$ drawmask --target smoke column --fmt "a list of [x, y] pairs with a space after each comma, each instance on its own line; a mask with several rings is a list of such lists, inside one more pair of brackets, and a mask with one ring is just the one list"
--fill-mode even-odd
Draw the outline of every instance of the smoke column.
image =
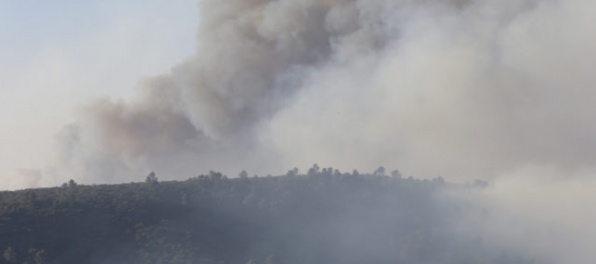
[[588, 193], [594, 186], [596, 143], [595, 107], [596, 31], [593, 18], [596, 2], [587, 0], [284, 0], [201, 0], [199, 4], [201, 16], [196, 55], [163, 75], [142, 80], [135, 100], [99, 99], [80, 110], [79, 121], [65, 127], [58, 137], [58, 160], [43, 174], [34, 176], [60, 179], [75, 178], [82, 182], [121, 182], [141, 179], [150, 171], [156, 171], [161, 179], [183, 179], [211, 170], [220, 170], [232, 176], [244, 169], [252, 173], [281, 173], [293, 167], [305, 169], [314, 163], [346, 170], [371, 170], [380, 165], [399, 168], [405, 174], [423, 178], [442, 176], [452, 181], [464, 181], [477, 178], [492, 179], [494, 184], [483, 192], [457, 196], [490, 209], [489, 216], [470, 216], [469, 229], [485, 234], [487, 242], [523, 249], [545, 263], [593, 263], [596, 258], [589, 248], [596, 242], [596, 231], [585, 221], [596, 216], [595, 198]]
[[530, 165], [545, 165], [570, 168], [592, 165], [596, 152], [593, 145], [596, 128], [591, 121], [595, 111], [592, 106], [595, 56], [591, 50], [596, 43], [596, 31], [591, 19], [594, 4], [586, 0], [556, 1], [462, 1], [418, 1], [384, 0], [375, 1], [245, 0], [211, 1], [199, 1], [201, 16], [196, 55], [166, 74], [145, 80], [140, 85], [137, 99], [127, 102], [110, 99], [99, 99], [81, 111], [79, 122], [66, 127], [59, 136], [61, 157], [56, 168], [64, 168], [91, 181], [122, 181], [135, 174], [155, 170], [170, 178], [191, 176], [209, 169], [221, 170], [233, 175], [243, 169], [258, 173], [275, 173], [293, 167], [306, 168], [314, 163], [327, 164], [345, 170], [357, 168], [370, 170], [380, 165], [393, 166], [418, 177], [444, 176], [452, 180], [487, 178]]

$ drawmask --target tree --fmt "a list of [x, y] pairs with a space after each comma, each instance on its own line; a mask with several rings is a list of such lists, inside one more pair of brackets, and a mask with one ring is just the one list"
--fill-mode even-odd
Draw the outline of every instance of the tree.
[[444, 185], [445, 183], [445, 181], [443, 177], [442, 176], [438, 176], [438, 177], [433, 179], [433, 182], [439, 185]]
[[295, 176], [299, 174], [299, 172], [298, 168], [293, 168], [295, 169], [289, 170], [286, 174], [286, 176]]
[[146, 176], [145, 182], [151, 184], [157, 184], [158, 182], [158, 178], [156, 176], [155, 172], [152, 171], [147, 177]]
[[382, 166], [379, 167], [375, 170], [373, 174], [377, 176], [384, 176], [385, 174], [385, 168]]
[[209, 174], [210, 179], [214, 181], [218, 181], [222, 179], [223, 178], [223, 174], [220, 172], [210, 171]]
[[395, 169], [391, 172], [391, 176], [397, 178], [401, 178], [402, 176], [401, 172], [399, 170]]
[[239, 174], [239, 178], [243, 179], [247, 179], [248, 177], [248, 173], [244, 170], [242, 170]]
[[317, 165], [319, 164], [314, 164], [308, 171], [308, 175], [310, 176], [314, 176], [318, 174], [320, 169], [321, 168]]
[[70, 179], [68, 183], [68, 187], [76, 187], [77, 185], [77, 183], [72, 179]]

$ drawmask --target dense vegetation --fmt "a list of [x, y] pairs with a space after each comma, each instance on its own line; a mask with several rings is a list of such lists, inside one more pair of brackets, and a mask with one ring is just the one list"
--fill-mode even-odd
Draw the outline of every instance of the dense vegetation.
[[213, 172], [183, 181], [159, 182], [153, 174], [147, 177], [147, 182], [115, 185], [77, 185], [73, 180], [61, 187], [0, 193], [0, 248], [3, 252], [2, 263], [266, 263], [312, 263], [458, 263], [531, 263], [509, 252], [495, 252], [483, 244], [480, 238], [464, 238], [453, 233], [450, 227], [462, 210], [457, 204], [439, 195], [444, 188], [454, 188], [439, 178], [431, 181], [401, 178], [397, 171], [386, 177], [383, 168], [371, 174], [344, 173], [315, 166], [305, 174], [299, 174], [297, 170], [290, 171], [287, 175], [275, 177], [250, 177], [243, 171], [238, 178], [230, 179], [219, 173]]

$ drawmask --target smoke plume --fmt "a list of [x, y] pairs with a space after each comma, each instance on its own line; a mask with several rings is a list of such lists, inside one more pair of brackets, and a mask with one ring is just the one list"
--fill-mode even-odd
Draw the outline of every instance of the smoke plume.
[[[593, 263], [594, 257], [589, 246], [596, 242], [596, 230], [580, 228], [596, 215], [593, 201], [588, 192], [594, 184], [596, 152], [595, 98], [596, 30], [593, 21], [596, 2], [587, 0], [286, 0], [201, 0], [199, 4], [201, 17], [196, 54], [164, 75], [147, 79], [140, 83], [137, 99], [130, 101], [103, 98], [81, 109], [79, 121], [64, 128], [58, 137], [60, 156], [51, 173], [56, 179], [76, 178], [83, 182], [118, 182], [141, 179], [150, 171], [156, 171], [161, 179], [187, 178], [209, 170], [219, 170], [233, 176], [243, 168], [252, 173], [279, 173], [294, 167], [306, 168], [314, 163], [329, 165], [343, 170], [360, 169], [369, 171], [381, 165], [399, 168], [402, 172], [424, 178], [443, 176], [452, 182], [477, 178], [496, 179], [486, 191], [464, 197], [490, 209], [489, 216], [470, 216], [469, 228], [485, 234], [488, 242], [522, 248], [548, 263]], [[524, 232], [510, 232], [516, 228]]]
[[596, 228], [590, 223], [596, 215], [596, 200], [593, 196], [593, 191], [596, 184], [594, 177], [594, 168], [585, 168], [573, 170], [564, 170], [549, 166], [528, 166], [499, 176], [488, 188], [481, 191], [469, 193], [456, 192], [450, 193], [469, 206], [463, 210], [463, 216], [453, 228], [465, 237], [480, 236], [487, 248], [498, 248], [506, 252], [521, 252], [526, 256], [534, 259], [536, 263], [550, 263], [557, 264], [568, 263], [591, 264], [596, 258], [592, 245], [596, 242]]
[[303, 0], [241, 0], [199, 1], [201, 16], [196, 55], [172, 69], [170, 73], [140, 82], [138, 99], [128, 102], [103, 98], [81, 110], [80, 121], [65, 128], [60, 137], [60, 166], [90, 181], [121, 181], [150, 170], [162, 172], [166, 178], [187, 177], [213, 168], [232, 174], [244, 169], [257, 173], [278, 172], [296, 166], [304, 169], [314, 163], [330, 164], [341, 169], [372, 169], [380, 165], [393, 166], [418, 177], [444, 176], [450, 179], [490, 178], [502, 173], [533, 164], [570, 168], [591, 165], [596, 155], [592, 145], [596, 127], [590, 121], [596, 110], [592, 107], [595, 57], [591, 49], [596, 43], [596, 29], [591, 22], [591, 11], [595, 4], [585, 0], [557, 1], [536, 0], [496, 1], [472, 0], [465, 1], [345, 0], [325, 1]]

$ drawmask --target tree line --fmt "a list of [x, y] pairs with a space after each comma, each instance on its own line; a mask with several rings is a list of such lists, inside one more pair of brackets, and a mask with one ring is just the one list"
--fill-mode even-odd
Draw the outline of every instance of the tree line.
[[159, 181], [155, 173], [150, 174], [145, 182], [113, 185], [82, 185], [72, 181], [60, 187], [4, 192], [0, 192], [0, 249], [3, 253], [0, 263], [234, 263], [244, 264], [345, 263], [440, 263], [444, 264], [481, 263], [534, 263], [517, 252], [498, 251], [483, 243], [481, 237], [464, 238], [455, 234], [451, 227], [462, 213], [462, 205], [441, 195], [442, 190], [450, 188], [473, 188], [449, 183], [440, 178], [429, 180], [405, 178], [396, 169], [387, 175], [382, 167], [371, 173], [344, 173], [332, 168], [321, 168], [316, 164], [304, 174], [295, 168], [284, 175], [272, 177], [249, 176], [244, 171], [232, 179], [218, 172], [212, 172], [182, 181]]

